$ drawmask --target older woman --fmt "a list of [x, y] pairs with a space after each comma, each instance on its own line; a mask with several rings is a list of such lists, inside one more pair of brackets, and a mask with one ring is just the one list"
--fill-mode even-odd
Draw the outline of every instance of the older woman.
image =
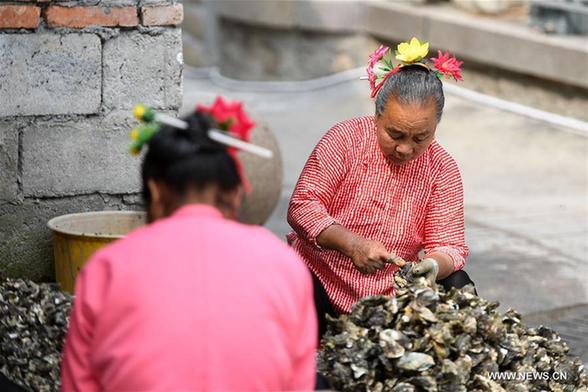
[[[453, 158], [435, 139], [435, 133], [443, 111], [444, 95], [438, 67], [434, 69], [421, 62], [405, 58], [401, 66], [391, 67], [389, 52], [380, 48], [380, 58], [371, 60], [369, 65], [384, 73], [370, 75], [375, 105], [375, 115], [350, 119], [333, 126], [316, 146], [307, 161], [293, 193], [288, 210], [288, 221], [294, 230], [289, 236], [289, 241], [305, 261], [315, 276], [315, 291], [321, 334], [324, 330], [324, 312], [332, 313], [331, 304], [336, 313], [348, 312], [357, 300], [367, 295], [393, 294], [392, 275], [405, 260], [418, 260], [419, 251], [424, 250], [424, 257], [414, 270], [448, 286], [461, 286], [472, 282], [463, 270], [468, 250], [464, 238], [463, 193], [459, 169]], [[454, 71], [452, 76], [461, 76]]]

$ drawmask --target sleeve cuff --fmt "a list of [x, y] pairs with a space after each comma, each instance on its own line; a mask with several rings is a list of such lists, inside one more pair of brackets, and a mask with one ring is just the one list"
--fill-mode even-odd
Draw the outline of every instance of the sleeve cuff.
[[457, 248], [446, 246], [441, 247], [437, 247], [431, 249], [426, 252], [427, 255], [434, 253], [442, 253], [448, 255], [452, 259], [453, 263], [454, 271], [462, 270], [465, 265], [465, 258], [463, 255], [461, 250]]
[[307, 240], [314, 246], [322, 251], [324, 249], [317, 242], [317, 238], [323, 230], [324, 230], [328, 227], [336, 223], [335, 219], [329, 216], [323, 218], [313, 223], [313, 224], [308, 230]]

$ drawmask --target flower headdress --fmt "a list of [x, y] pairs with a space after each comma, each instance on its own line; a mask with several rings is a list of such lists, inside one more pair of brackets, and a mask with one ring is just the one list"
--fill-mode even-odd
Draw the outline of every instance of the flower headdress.
[[[196, 111], [209, 114], [215, 122], [216, 128], [209, 130], [207, 134], [208, 138], [228, 147], [227, 151], [233, 157], [246, 192], [251, 190], [250, 184], [244, 172], [242, 164], [237, 155], [239, 149], [266, 158], [270, 158], [274, 155], [271, 150], [249, 143], [251, 131], [255, 124], [244, 111], [241, 101], [227, 102], [219, 95], [211, 106], [197, 105]], [[156, 112], [151, 108], [139, 104], [134, 109], [133, 114], [142, 124], [131, 130], [130, 136], [132, 140], [130, 150], [133, 155], [139, 154], [143, 147], [160, 129], [162, 123], [186, 131], [189, 127], [188, 123], [180, 119]]]
[[[426, 59], [429, 49], [429, 44], [426, 42], [421, 42], [417, 38], [413, 37], [410, 42], [403, 42], [398, 44], [395, 54], [395, 58], [401, 62], [394, 67], [393, 60], [393, 56], [391, 48], [381, 45], [375, 52], [370, 55], [367, 70], [368, 76], [361, 79], [368, 79], [372, 90], [371, 97], [374, 98], [388, 77], [398, 72], [403, 66], [414, 65], [420, 65], [434, 72], [438, 78], [446, 77], [444, 78], [452, 77], [456, 80], [463, 80], [461, 73], [461, 66], [464, 61], [458, 61], [455, 56], [450, 57], [449, 52], [442, 53], [438, 50], [438, 57], [434, 58]], [[432, 62], [432, 66], [427, 64], [428, 61]]]

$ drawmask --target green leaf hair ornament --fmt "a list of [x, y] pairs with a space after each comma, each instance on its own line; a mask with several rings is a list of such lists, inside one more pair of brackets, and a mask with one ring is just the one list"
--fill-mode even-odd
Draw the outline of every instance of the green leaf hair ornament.
[[132, 142], [130, 148], [130, 152], [134, 155], [138, 155], [142, 149], [143, 146], [151, 139], [154, 134], [160, 130], [160, 124], [156, 123], [148, 123], [146, 124], [142, 124], [137, 127], [132, 129], [130, 135]]
[[[139, 126], [131, 130], [130, 135], [132, 142], [130, 148], [131, 155], [138, 155], [141, 151], [144, 145], [147, 144], [154, 134], [160, 130], [162, 124], [168, 125], [184, 130], [188, 129], [188, 123], [177, 118], [164, 114], [155, 112], [153, 109], [142, 104], [139, 104], [134, 107], [133, 113], [135, 118], [142, 122]], [[233, 147], [268, 159], [273, 156], [273, 152], [266, 148], [249, 143], [229, 135], [224, 131], [216, 129], [211, 129], [207, 132], [209, 138], [227, 146]], [[226, 125], [230, 125], [229, 121]]]

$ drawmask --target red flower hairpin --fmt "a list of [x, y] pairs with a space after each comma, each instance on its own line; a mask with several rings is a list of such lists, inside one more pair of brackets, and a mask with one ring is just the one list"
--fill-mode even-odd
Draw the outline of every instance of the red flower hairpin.
[[252, 189], [249, 181], [246, 175], [241, 161], [237, 155], [238, 148], [244, 149], [244, 144], [249, 145], [245, 150], [256, 153], [252, 149], [257, 149], [258, 155], [262, 155], [260, 150], [265, 150], [265, 157], [272, 157], [271, 151], [248, 143], [250, 137], [250, 133], [255, 124], [249, 117], [244, 110], [241, 102], [237, 101], [231, 102], [226, 101], [219, 95], [210, 107], [201, 104], [197, 105], [196, 110], [200, 112], [207, 113], [213, 118], [220, 130], [230, 134], [241, 140], [243, 144], [237, 143], [227, 143], [227, 136], [221, 132], [214, 130], [209, 131], [209, 137], [215, 141], [229, 145], [228, 151], [234, 161], [246, 192], [250, 192]]
[[221, 130], [226, 131], [244, 141], [249, 141], [251, 129], [255, 126], [255, 122], [252, 121], [243, 109], [242, 103], [238, 101], [230, 102], [225, 101], [221, 96], [218, 96], [211, 106], [206, 106], [202, 104], [197, 105], [196, 110], [200, 112], [207, 113], [211, 115]]

